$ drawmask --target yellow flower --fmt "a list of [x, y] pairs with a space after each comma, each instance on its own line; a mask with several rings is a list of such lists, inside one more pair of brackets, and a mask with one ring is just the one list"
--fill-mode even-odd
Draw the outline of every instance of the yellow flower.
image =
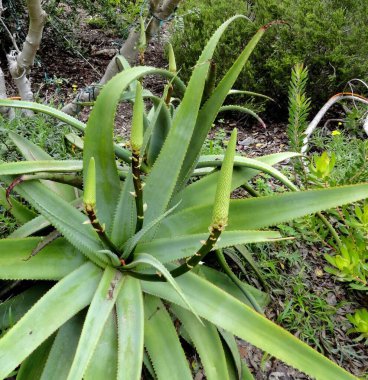
[[333, 130], [335, 131], [332, 131], [332, 136], [342, 135], [341, 134], [341, 132], [337, 130]]

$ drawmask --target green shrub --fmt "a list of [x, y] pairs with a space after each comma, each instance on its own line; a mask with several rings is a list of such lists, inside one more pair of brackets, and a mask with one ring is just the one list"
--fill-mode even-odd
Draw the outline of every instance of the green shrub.
[[[200, 2], [188, 0], [183, 4], [183, 14], [191, 9], [195, 11], [183, 16], [184, 27], [177, 29], [173, 37], [173, 43], [183, 74], [189, 75], [189, 69], [194, 63], [200, 47], [221, 21], [237, 12], [250, 15], [254, 22], [244, 22], [229, 34], [215, 56], [219, 74], [226, 70], [241, 49], [244, 43], [254, 32], [256, 28], [272, 20], [279, 19], [287, 21], [290, 25], [272, 31], [257, 48], [250, 61], [240, 75], [236, 86], [266, 94], [276, 99], [285, 111], [286, 107], [290, 71], [293, 65], [302, 61], [309, 69], [309, 78], [308, 92], [312, 99], [313, 106], [318, 108], [318, 102], [324, 101], [337, 91], [342, 89], [347, 81], [355, 77], [367, 80], [366, 61], [366, 53], [368, 49], [368, 43], [362, 36], [367, 33], [368, 15], [368, 2], [347, 0], [254, 0], [249, 11], [245, 1], [207, 0]], [[285, 118], [285, 113], [280, 116]]]

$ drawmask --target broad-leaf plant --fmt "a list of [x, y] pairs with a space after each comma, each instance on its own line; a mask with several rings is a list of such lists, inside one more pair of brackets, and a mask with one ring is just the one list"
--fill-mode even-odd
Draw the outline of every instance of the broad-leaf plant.
[[[12, 205], [10, 211], [23, 225], [0, 241], [0, 279], [11, 288], [8, 299], [0, 305], [0, 379], [16, 375], [17, 379], [67, 380], [90, 379], [192, 379], [194, 375], [186, 354], [191, 346], [197, 352], [207, 380], [253, 379], [240, 356], [235, 338], [239, 337], [317, 379], [355, 379], [352, 375], [265, 317], [262, 312], [267, 303], [267, 294], [239, 281], [228, 265], [223, 249], [248, 243], [274, 241], [281, 238], [278, 232], [264, 229], [275, 224], [368, 197], [367, 184], [301, 192], [272, 165], [297, 155], [293, 153], [278, 153], [252, 160], [235, 154], [237, 134], [233, 131], [225, 155], [201, 156], [201, 148], [214, 121], [244, 64], [270, 24], [258, 31], [217, 86], [211, 75], [212, 54], [221, 36], [230, 23], [242, 16], [235, 16], [218, 28], [202, 52], [187, 86], [179, 79], [172, 61], [168, 71], [144, 66], [130, 68], [122, 57], [118, 58], [123, 70], [103, 87], [93, 108], [87, 125], [46, 105], [1, 99], [0, 105], [29, 109], [51, 115], [83, 132], [83, 139], [74, 138], [83, 150], [83, 160], [58, 161], [13, 131], [8, 134], [25, 158], [22, 162], [0, 163], [0, 180], [5, 185], [0, 194], [0, 199], [8, 198]], [[113, 133], [116, 108], [120, 101], [131, 101], [134, 106], [129, 150], [114, 144]], [[272, 196], [256, 197], [248, 183], [260, 172], [269, 173], [292, 191]], [[167, 86], [161, 99], [142, 87], [142, 78], [151, 74], [167, 77]], [[242, 199], [231, 199], [231, 193], [244, 184], [250, 195]], [[20, 280], [24, 287], [12, 288], [14, 282]]]

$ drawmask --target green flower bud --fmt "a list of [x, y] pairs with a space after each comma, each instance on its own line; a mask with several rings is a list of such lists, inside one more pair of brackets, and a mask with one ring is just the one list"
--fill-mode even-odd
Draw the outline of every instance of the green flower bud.
[[133, 152], [139, 152], [142, 146], [143, 142], [143, 120], [144, 104], [142, 94], [142, 86], [140, 82], [137, 83], [135, 101], [133, 109], [133, 115], [131, 133], [131, 145]]
[[227, 224], [230, 199], [231, 191], [231, 186], [233, 169], [233, 165], [236, 147], [237, 137], [237, 129], [235, 128], [232, 133], [225, 154], [218, 180], [215, 198], [212, 220], [211, 229], [223, 230]]
[[140, 53], [144, 53], [144, 52], [146, 49], [146, 33], [145, 28], [144, 21], [142, 16], [140, 16], [140, 36], [138, 44], [138, 48]]
[[171, 43], [168, 43], [168, 48], [169, 66], [169, 71], [172, 73], [176, 74], [177, 70], [176, 61], [174, 51], [172, 46]]
[[87, 176], [85, 180], [84, 187], [83, 201], [85, 206], [85, 208], [90, 210], [94, 208], [96, 204], [96, 175], [95, 162], [94, 157], [91, 157], [89, 162]]

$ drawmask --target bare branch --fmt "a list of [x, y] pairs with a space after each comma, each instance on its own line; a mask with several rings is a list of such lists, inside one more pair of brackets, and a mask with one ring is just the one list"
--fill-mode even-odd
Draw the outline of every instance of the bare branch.
[[27, 0], [27, 4], [29, 15], [29, 26], [28, 33], [21, 52], [17, 58], [17, 62], [19, 67], [20, 75], [24, 69], [27, 73], [27, 75], [34, 64], [34, 60], [41, 41], [44, 26], [47, 16], [46, 12], [42, 8], [40, 0]]
[[[27, 76], [30, 72], [31, 69], [34, 64], [34, 60], [41, 41], [45, 21], [47, 16], [41, 5], [41, 0], [27, 0], [27, 4], [29, 15], [29, 26], [28, 33], [21, 52], [17, 51], [12, 51], [7, 56], [9, 66], [9, 70], [20, 95], [22, 100], [33, 101], [33, 93], [31, 89], [31, 84]], [[32, 111], [26, 111], [25, 114], [32, 114]]]
[[16, 51], [19, 53], [20, 51], [13, 34], [10, 31], [4, 21], [2, 17], [1, 18], [1, 14], [3, 10], [3, 8], [0, 8], [0, 21], [3, 27], [7, 33]]

